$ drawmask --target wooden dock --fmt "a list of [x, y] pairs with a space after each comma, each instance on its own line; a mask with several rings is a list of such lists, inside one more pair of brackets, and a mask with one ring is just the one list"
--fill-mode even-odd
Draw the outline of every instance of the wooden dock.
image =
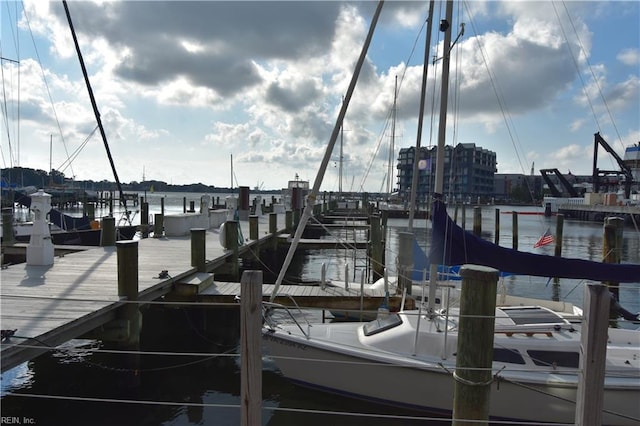
[[[56, 255], [52, 266], [38, 266], [23, 264], [10, 265], [1, 271], [0, 296], [1, 301], [0, 326], [2, 330], [15, 330], [15, 335], [1, 344], [0, 351], [0, 364], [3, 372], [53, 348], [71, 339], [79, 337], [115, 319], [119, 308], [129, 303], [118, 295], [117, 247], [75, 247], [80, 251]], [[240, 284], [216, 282], [211, 272], [225, 265], [235, 255], [233, 251], [224, 249], [220, 244], [218, 229], [206, 231], [205, 249], [206, 271], [200, 273], [192, 263], [191, 253], [192, 245], [190, 236], [178, 237], [144, 238], [138, 241], [138, 303], [155, 301], [168, 294], [168, 300], [188, 300], [204, 302], [231, 302], [239, 292]], [[293, 296], [299, 306], [326, 307], [333, 301], [336, 307], [353, 311], [364, 305], [365, 309], [380, 305], [382, 294], [374, 294], [362, 301], [356, 284], [350, 290], [330, 286], [323, 290], [318, 286], [287, 286], [280, 287], [279, 294]], [[238, 250], [239, 255], [248, 254], [262, 247], [273, 247], [273, 238], [285, 231], [285, 215], [278, 215], [276, 236], [264, 231], [269, 229], [268, 217], [259, 217], [259, 239], [247, 241]], [[250, 234], [249, 222], [240, 220], [239, 225], [244, 237]], [[265, 285], [262, 291], [266, 299], [273, 290], [273, 286]], [[278, 297], [277, 302], [290, 303], [290, 297]]]

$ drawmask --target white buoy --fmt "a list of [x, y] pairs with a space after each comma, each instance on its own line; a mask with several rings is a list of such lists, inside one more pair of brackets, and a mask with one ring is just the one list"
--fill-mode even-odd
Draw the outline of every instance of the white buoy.
[[47, 215], [51, 209], [51, 195], [41, 189], [31, 195], [31, 205], [30, 209], [34, 212], [35, 217], [33, 223], [32, 230], [29, 243], [27, 247], [26, 256], [27, 265], [52, 265], [54, 260], [54, 248], [48, 224]]

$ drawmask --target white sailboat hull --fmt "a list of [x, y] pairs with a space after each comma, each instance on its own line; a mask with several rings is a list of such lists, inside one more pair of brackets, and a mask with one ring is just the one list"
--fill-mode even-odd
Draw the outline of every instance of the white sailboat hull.
[[[302, 334], [297, 325], [284, 325], [273, 330], [265, 329], [263, 336], [271, 354], [284, 376], [302, 385], [348, 396], [401, 407], [450, 414], [453, 409], [453, 400], [456, 340], [454, 335], [448, 336], [448, 341], [443, 345], [443, 333], [436, 334], [427, 332], [431, 337], [419, 340], [419, 348], [415, 355], [395, 352], [393, 348], [414, 348], [414, 339], [405, 316], [401, 327], [407, 326], [407, 332], [397, 332], [395, 338], [385, 341], [374, 336], [364, 337], [361, 323], [315, 324], [307, 330], [308, 338]], [[491, 418], [545, 422], [573, 423], [576, 407], [577, 373], [564, 368], [550, 374], [506, 368], [499, 373], [500, 379], [491, 384], [490, 411]], [[610, 425], [635, 425], [640, 417], [640, 379], [636, 370], [636, 377], [620, 378], [607, 377], [605, 386], [603, 422]], [[445, 347], [448, 355], [446, 360], [432, 351]], [[548, 336], [529, 337], [529, 341], [537, 338], [544, 347]], [[441, 342], [428, 341], [433, 336]], [[495, 364], [494, 373], [502, 366]], [[507, 338], [496, 335], [496, 340]], [[608, 412], [622, 414], [612, 416]], [[639, 349], [636, 342], [636, 356]]]

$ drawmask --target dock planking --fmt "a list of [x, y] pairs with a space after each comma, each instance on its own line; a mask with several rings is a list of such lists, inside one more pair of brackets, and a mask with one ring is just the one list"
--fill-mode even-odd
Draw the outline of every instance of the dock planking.
[[[0, 364], [3, 372], [70, 340], [81, 336], [115, 319], [117, 309], [128, 302], [118, 297], [117, 247], [76, 247], [77, 252], [56, 256], [52, 266], [39, 266], [23, 264], [10, 265], [0, 272], [0, 329], [5, 330], [16, 330], [14, 336], [0, 346]], [[197, 296], [197, 300], [203, 302], [220, 300], [229, 303], [240, 291], [240, 284], [216, 282], [202, 276], [191, 263], [191, 236], [178, 237], [146, 238], [138, 241], [138, 303], [150, 302], [175, 291], [177, 287], [188, 287], [191, 283], [199, 288], [194, 291], [188, 290], [180, 292], [182, 297]], [[278, 303], [291, 304], [289, 296], [295, 297], [298, 305], [310, 307], [328, 306], [330, 298], [340, 306], [349, 305], [353, 311], [356, 300], [360, 300], [359, 290], [330, 287], [285, 285], [280, 288], [279, 295], [289, 295], [275, 299]], [[211, 271], [225, 263], [233, 254], [221, 246], [217, 228], [206, 232], [205, 254], [207, 270]], [[264, 232], [268, 227], [268, 217], [259, 217], [259, 240], [249, 240], [238, 250], [242, 253], [251, 251], [259, 244], [271, 238], [271, 234]], [[378, 306], [384, 295], [373, 295], [364, 307]], [[249, 235], [249, 221], [240, 221], [239, 225], [245, 238]], [[278, 215], [278, 235], [284, 232], [285, 215]], [[263, 285], [263, 296], [267, 300], [273, 290], [273, 285]]]

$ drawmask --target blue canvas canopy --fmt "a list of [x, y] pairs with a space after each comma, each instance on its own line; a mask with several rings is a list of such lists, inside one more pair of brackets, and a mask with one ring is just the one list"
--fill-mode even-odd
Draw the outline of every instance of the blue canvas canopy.
[[588, 279], [596, 281], [623, 282], [640, 282], [640, 265], [634, 264], [611, 264], [572, 258], [567, 258], [523, 252], [499, 246], [484, 240], [462, 229], [448, 216], [445, 203], [439, 199], [435, 199], [432, 210], [432, 225], [433, 237], [429, 257], [439, 264], [451, 266], [466, 264], [474, 264], [492, 267], [500, 271], [523, 275], [579, 279]]

